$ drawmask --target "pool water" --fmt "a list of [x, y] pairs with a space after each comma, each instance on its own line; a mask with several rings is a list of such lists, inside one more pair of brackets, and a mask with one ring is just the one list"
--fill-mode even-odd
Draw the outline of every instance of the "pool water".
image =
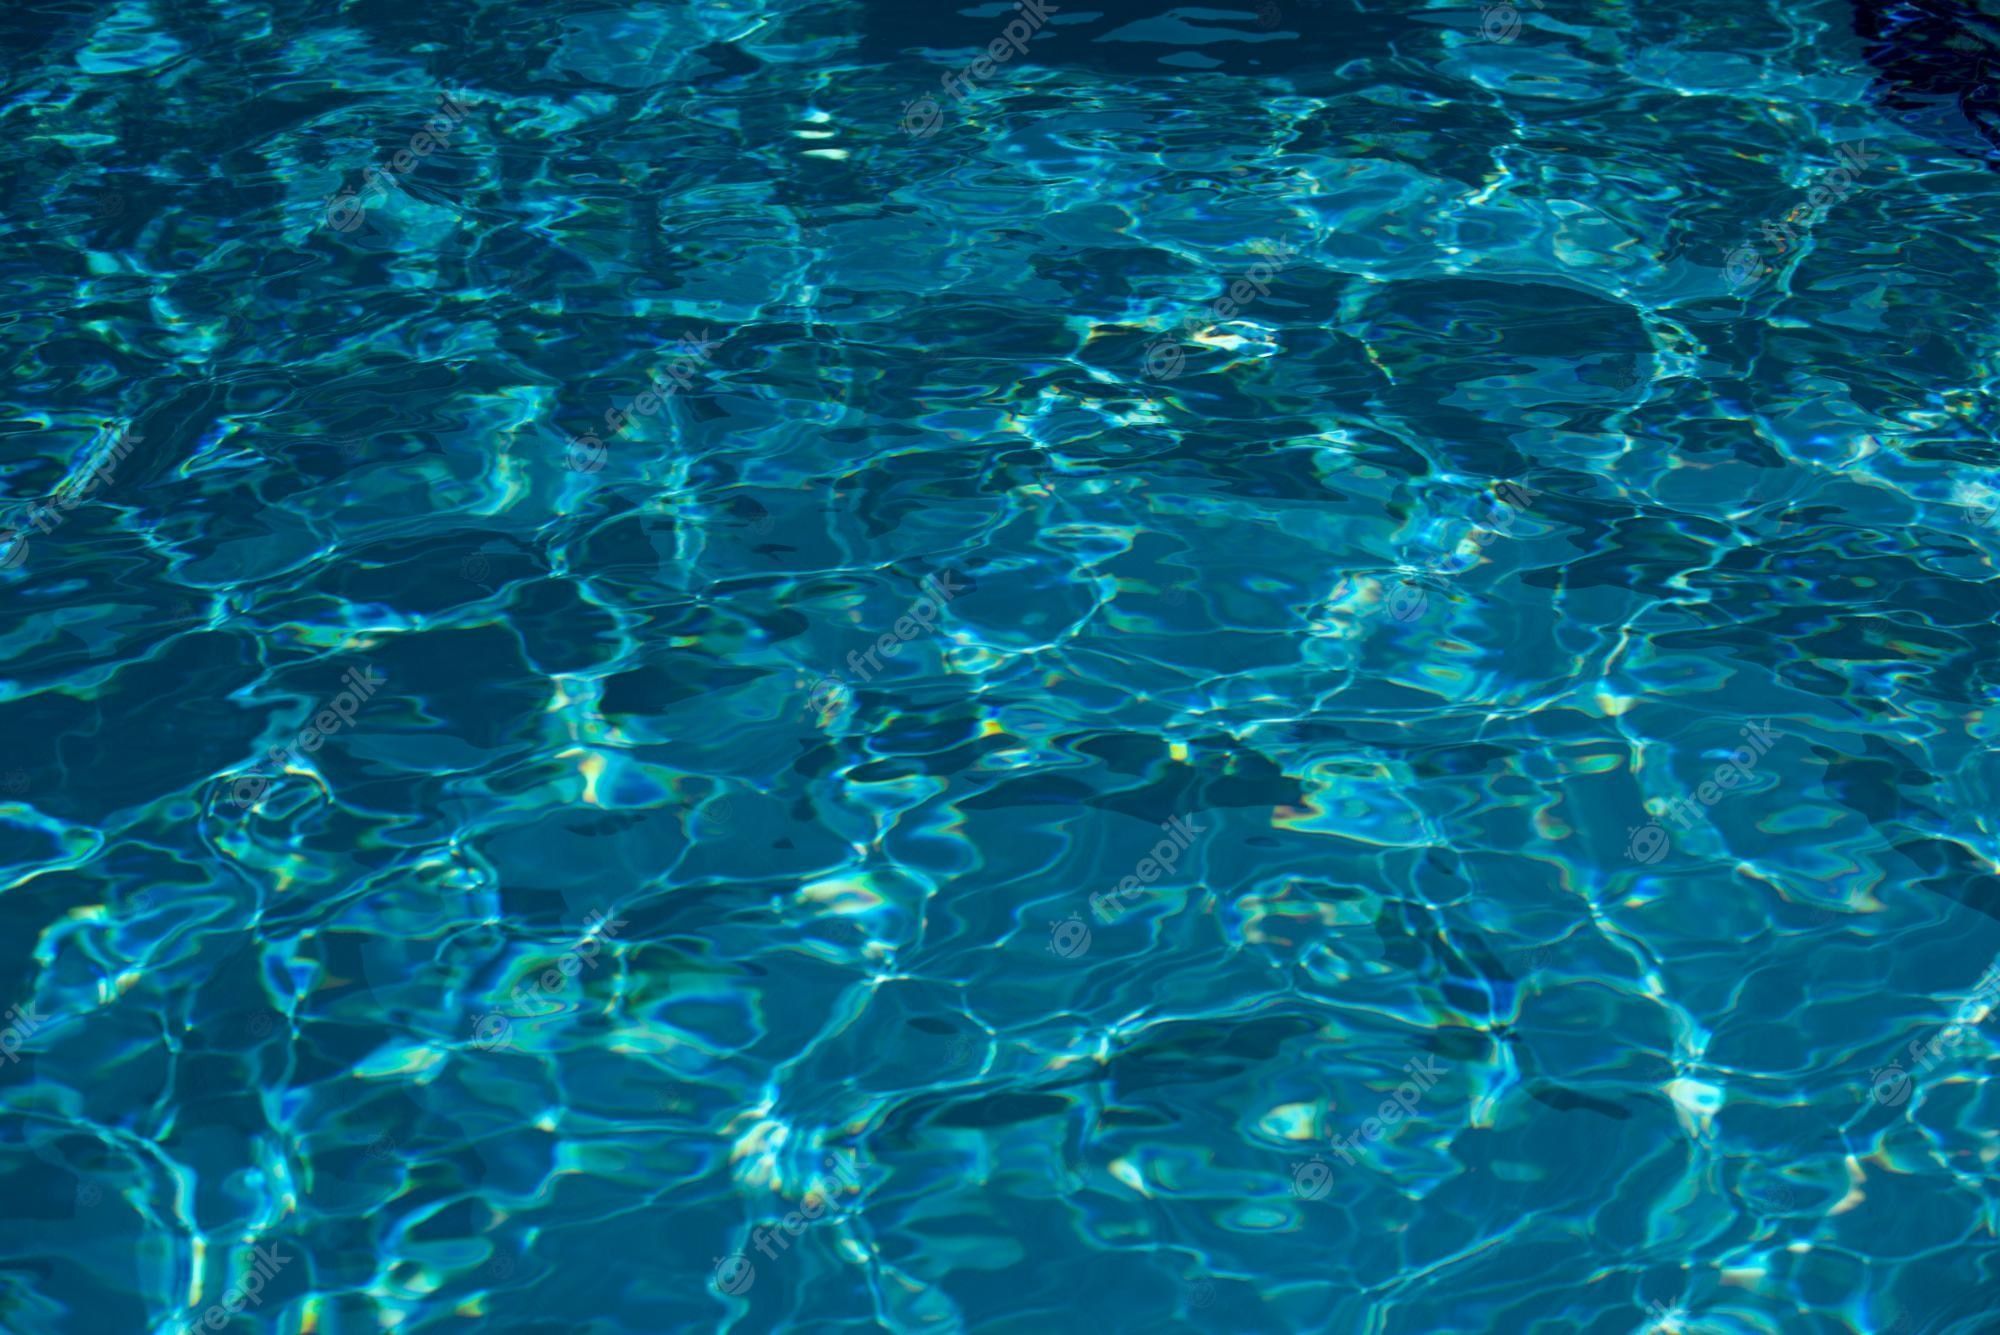
[[1289, 1331], [1975, 1335], [2000, 1329], [1999, 342], [1995, 329], [2000, 20], [1953, 0], [1435, 5], [1402, 0], [594, 3], [26, 0], [0, 14], [6, 85], [0, 599], [0, 1331], [21, 1332]]

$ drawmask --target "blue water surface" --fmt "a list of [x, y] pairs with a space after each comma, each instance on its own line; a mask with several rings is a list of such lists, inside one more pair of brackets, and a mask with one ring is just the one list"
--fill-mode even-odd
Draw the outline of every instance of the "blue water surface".
[[2000, 1329], [1999, 254], [2000, 19], [1955, 0], [1459, 0], [645, 0], [17, 0], [2, 12], [0, 470], [0, 1332], [97, 1334], [777, 1331], [1975, 1335]]

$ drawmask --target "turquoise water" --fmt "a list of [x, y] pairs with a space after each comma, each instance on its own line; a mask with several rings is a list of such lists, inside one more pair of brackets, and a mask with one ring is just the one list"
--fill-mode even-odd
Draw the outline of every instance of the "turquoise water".
[[1121, 0], [1031, 6], [757, 0], [693, 5], [36, 0], [5, 11], [0, 599], [0, 1330], [15, 1332], [1271, 1331], [1972, 1335], [2000, 1328], [2000, 845], [1996, 845], [1995, 191], [2000, 23], [1945, 1], [1670, 6]]

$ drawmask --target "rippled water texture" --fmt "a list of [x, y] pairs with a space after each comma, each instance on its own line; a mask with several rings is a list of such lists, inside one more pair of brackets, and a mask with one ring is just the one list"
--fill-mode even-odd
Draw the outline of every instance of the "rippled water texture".
[[2000, 1328], [2000, 908], [1995, 261], [2000, 22], [1951, 0], [1456, 4], [1339, 0], [604, 4], [570, 0], [20, 0], [3, 11], [0, 479], [0, 1331], [16, 1333], [820, 1331], [1974, 1335]]

